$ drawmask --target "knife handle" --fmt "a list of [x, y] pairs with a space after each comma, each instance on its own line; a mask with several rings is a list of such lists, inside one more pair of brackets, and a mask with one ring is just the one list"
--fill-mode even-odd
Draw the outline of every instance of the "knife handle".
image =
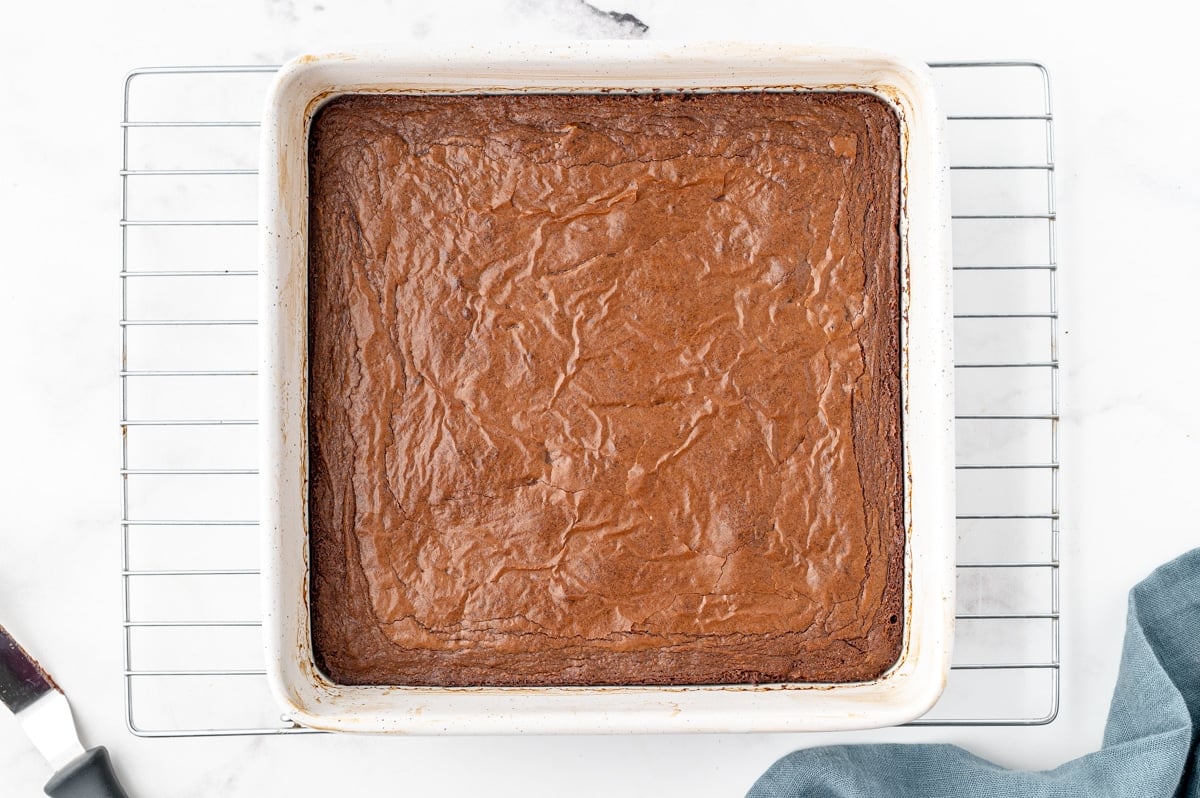
[[45, 793], [52, 798], [128, 798], [128, 795], [118, 780], [112, 766], [111, 760], [105, 747], [99, 746], [88, 750], [55, 774], [44, 787]]

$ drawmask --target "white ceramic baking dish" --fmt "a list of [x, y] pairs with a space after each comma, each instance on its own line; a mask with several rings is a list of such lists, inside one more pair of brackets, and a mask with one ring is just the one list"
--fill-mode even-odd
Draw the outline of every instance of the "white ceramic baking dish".
[[[925, 713], [942, 691], [949, 666], [953, 618], [954, 555], [953, 429], [949, 220], [940, 118], [926, 68], [870, 52], [761, 45], [668, 45], [640, 42], [596, 42], [564, 45], [466, 47], [406, 54], [302, 56], [282, 68], [271, 92], [262, 129], [261, 188], [261, 467], [267, 669], [271, 687], [292, 719], [315, 728], [346, 731], [422, 733], [769, 731], [853, 729], [902, 723]], [[324, 100], [352, 92], [436, 92], [440, 93], [753, 90], [869, 91], [887, 99], [899, 114], [902, 129], [903, 425], [907, 539], [904, 644], [899, 662], [880, 678], [869, 683], [651, 687], [460, 688], [340, 686], [329, 681], [314, 664], [309, 631], [307, 509], [306, 336], [307, 140], [310, 118]]]

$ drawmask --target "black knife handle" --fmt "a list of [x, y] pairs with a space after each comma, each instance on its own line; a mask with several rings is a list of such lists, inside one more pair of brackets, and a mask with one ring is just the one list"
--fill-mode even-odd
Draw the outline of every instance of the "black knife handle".
[[53, 798], [129, 798], [116, 776], [108, 753], [104, 746], [98, 746], [87, 751], [56, 773], [44, 787], [45, 793]]

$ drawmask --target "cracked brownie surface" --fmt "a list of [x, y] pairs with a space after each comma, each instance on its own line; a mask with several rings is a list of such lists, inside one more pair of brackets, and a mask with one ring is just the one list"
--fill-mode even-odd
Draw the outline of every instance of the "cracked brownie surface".
[[904, 544], [900, 374], [899, 198], [901, 158], [898, 119], [885, 101], [865, 93], [752, 93], [677, 95], [344, 96], [327, 103], [312, 121], [309, 158], [309, 505], [311, 624], [316, 662], [335, 681], [348, 684], [533, 686], [861, 681], [877, 677], [897, 660], [903, 637]]

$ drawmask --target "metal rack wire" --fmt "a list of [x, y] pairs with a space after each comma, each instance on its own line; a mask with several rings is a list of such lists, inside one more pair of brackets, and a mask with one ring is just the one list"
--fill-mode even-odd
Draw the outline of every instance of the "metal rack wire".
[[[146, 68], [127, 76], [123, 122], [121, 316], [122, 353], [124, 661], [127, 724], [139, 736], [264, 734], [302, 731], [277, 711], [266, 689], [260, 644], [255, 445], [255, 190], [258, 114], [273, 66]], [[1053, 120], [1046, 68], [1031, 62], [932, 63], [946, 110], [953, 199], [958, 453], [958, 619], [954, 668], [943, 700], [916, 724], [1027, 725], [1050, 723], [1058, 712], [1060, 689], [1059, 625], [1058, 386]]]

